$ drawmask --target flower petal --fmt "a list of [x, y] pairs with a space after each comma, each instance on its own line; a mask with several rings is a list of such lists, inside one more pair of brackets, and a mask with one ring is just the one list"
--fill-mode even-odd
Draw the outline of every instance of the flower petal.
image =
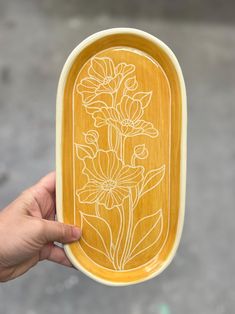
[[115, 74], [115, 68], [113, 62], [110, 58], [107, 57], [103, 58], [96, 57], [92, 59], [91, 64], [91, 65], [88, 70], [89, 75], [97, 79], [102, 83], [107, 76], [109, 76], [113, 77]]
[[116, 75], [111, 81], [110, 79], [110, 82], [108, 84], [110, 89], [114, 91], [116, 91], [118, 88], [120, 84], [121, 78], [122, 78], [121, 74]]
[[109, 191], [103, 190], [102, 191], [102, 192], [99, 196], [99, 203], [103, 205], [105, 205], [106, 201], [107, 195]]
[[115, 198], [116, 202], [117, 206], [118, 205], [122, 204], [123, 200], [129, 195], [129, 190], [128, 188], [118, 187], [112, 190], [113, 196]]
[[95, 89], [88, 88], [85, 86], [81, 84], [77, 85], [77, 92], [82, 95], [82, 100], [83, 102], [87, 102], [94, 98], [96, 96], [95, 91]]
[[107, 57], [108, 58], [102, 58], [104, 63], [105, 63], [106, 69], [106, 76], [109, 76], [114, 77], [116, 75], [115, 71], [115, 67], [113, 62], [112, 59]]
[[144, 110], [142, 108], [141, 102], [137, 100], [133, 100], [129, 109], [129, 116], [132, 121], [136, 121], [140, 119], [143, 115], [144, 114]]
[[109, 153], [108, 151], [109, 157], [109, 161], [107, 165], [106, 163], [106, 167], [108, 171], [108, 178], [111, 179], [115, 180], [116, 178], [116, 176], [119, 172], [123, 165], [120, 159], [119, 159], [114, 151], [110, 151]]
[[96, 111], [92, 114], [92, 116], [95, 121], [95, 126], [100, 127], [111, 123], [110, 119], [114, 119], [115, 120], [119, 118], [118, 114], [116, 110], [117, 109], [111, 108], [101, 108], [100, 110]]
[[121, 119], [124, 120], [129, 118], [129, 109], [128, 109], [130, 106], [131, 102], [131, 98], [128, 96], [126, 95], [122, 97], [120, 102], [117, 106], [117, 110], [118, 110], [121, 116]]
[[139, 120], [135, 125], [136, 128], [141, 129], [142, 129], [142, 133], [151, 137], [157, 137], [159, 135], [159, 131], [155, 128], [154, 128], [152, 123], [150, 122], [145, 121], [143, 120]]
[[94, 112], [93, 112], [92, 116], [95, 121], [94, 125], [97, 127], [101, 127], [107, 125], [107, 119], [108, 117], [106, 115], [106, 110], [98, 110]]
[[102, 201], [100, 200], [99, 202], [104, 205], [107, 209], [112, 209], [115, 205], [116, 207], [115, 202], [111, 191], [107, 191], [102, 199]]
[[131, 167], [127, 165], [123, 167], [119, 173], [118, 177], [117, 178], [118, 182], [118, 186], [131, 187], [136, 185], [142, 180], [144, 168], [140, 166], [136, 167]]
[[138, 131], [136, 129], [129, 125], [121, 125], [121, 131], [123, 135], [130, 136], [134, 134], [134, 133]]
[[95, 78], [89, 77], [90, 78], [86, 78], [82, 79], [80, 83], [78, 84], [77, 89], [77, 90], [81, 90], [82, 88], [95, 90], [100, 84]]
[[115, 71], [116, 69], [116, 73], [120, 73], [123, 75], [121, 76], [126, 76], [128, 74], [132, 73], [135, 69], [135, 65], [131, 64], [127, 64], [123, 62], [124, 63], [120, 63], [116, 66]]
[[93, 162], [95, 166], [105, 179], [109, 179], [108, 175], [108, 171], [107, 166], [109, 163], [109, 152], [99, 151], [98, 151], [96, 156], [97, 157], [93, 159]]
[[101, 175], [102, 173], [102, 177], [106, 179], [111, 179], [115, 180], [117, 172], [118, 174], [123, 167], [122, 163], [117, 157], [115, 152], [110, 150], [111, 151], [105, 151], [99, 150], [101, 151], [98, 151], [96, 156], [93, 160], [94, 167], [98, 170]]
[[84, 185], [82, 189], [78, 189], [76, 192], [76, 194], [78, 197], [80, 202], [83, 203], [94, 203], [99, 197], [99, 195], [102, 191], [99, 184], [95, 182], [89, 181], [88, 183]]
[[100, 183], [104, 181], [105, 181], [106, 178], [104, 176], [100, 171], [99, 167], [96, 166], [98, 165], [94, 163], [94, 159], [96, 158], [90, 159], [92, 158], [86, 158], [84, 161], [84, 167], [82, 172], [87, 176], [90, 181], [93, 180]]
[[106, 74], [105, 68], [104, 67], [102, 63], [101, 61], [100, 63], [100, 58], [93, 58], [91, 61], [91, 62], [90, 66], [88, 70], [88, 74], [92, 77], [98, 80], [99, 80], [100, 83], [102, 83]]
[[115, 200], [113, 196], [113, 194], [111, 191], [107, 194], [106, 203], [105, 205], [107, 209], [111, 209], [115, 206], [120, 204], [115, 204]]
[[127, 192], [123, 195], [119, 193], [119, 189], [114, 189], [112, 192], [113, 205], [115, 206], [119, 206], [123, 203], [124, 199], [128, 196], [128, 190], [125, 191]]
[[107, 104], [105, 102], [101, 101], [92, 101], [92, 102], [84, 104], [82, 105], [86, 108], [86, 112], [89, 114], [93, 114], [95, 112], [100, 110], [101, 108], [106, 107], [107, 107]]
[[113, 91], [110, 87], [108, 83], [104, 84], [100, 84], [99, 88], [97, 89], [97, 93], [102, 93], [113, 92]]
[[126, 95], [122, 97], [121, 101], [117, 106], [117, 108], [120, 113], [123, 120], [128, 119], [133, 121], [133, 122], [142, 117], [144, 113], [144, 111], [142, 108], [141, 102], [139, 100], [135, 100], [129, 96], [127, 95]]

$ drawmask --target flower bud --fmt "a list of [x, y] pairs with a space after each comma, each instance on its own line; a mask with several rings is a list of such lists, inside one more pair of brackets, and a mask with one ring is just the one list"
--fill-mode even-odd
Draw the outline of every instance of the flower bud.
[[134, 150], [134, 154], [136, 158], [141, 159], [146, 159], [148, 156], [148, 151], [146, 147], [145, 148], [145, 144], [143, 144], [135, 146]]
[[88, 144], [93, 144], [98, 142], [99, 135], [97, 131], [93, 130], [89, 130], [87, 133], [83, 133], [85, 138], [85, 142]]
[[133, 77], [132, 77], [126, 80], [125, 85], [125, 87], [129, 90], [134, 90], [138, 87], [138, 83], [135, 76]]

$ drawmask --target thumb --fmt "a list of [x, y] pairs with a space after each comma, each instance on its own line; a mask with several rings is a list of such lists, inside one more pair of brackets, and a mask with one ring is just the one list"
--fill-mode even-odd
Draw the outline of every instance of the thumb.
[[81, 235], [81, 229], [75, 226], [64, 224], [56, 221], [52, 221], [44, 220], [45, 225], [43, 237], [45, 238], [45, 242], [47, 243], [56, 241], [62, 243], [67, 243], [75, 241], [79, 239]]

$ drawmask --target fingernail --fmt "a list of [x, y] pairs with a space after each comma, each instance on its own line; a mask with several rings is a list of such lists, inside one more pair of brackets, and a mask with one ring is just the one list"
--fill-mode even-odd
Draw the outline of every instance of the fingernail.
[[79, 239], [81, 235], [81, 229], [77, 227], [73, 227], [72, 232], [72, 234], [75, 239]]

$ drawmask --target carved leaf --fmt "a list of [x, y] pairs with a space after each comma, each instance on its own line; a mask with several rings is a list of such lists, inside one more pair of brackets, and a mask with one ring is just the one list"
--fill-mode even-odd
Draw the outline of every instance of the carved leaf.
[[163, 221], [162, 208], [155, 213], [151, 215], [149, 215], [139, 220], [135, 226], [133, 231], [133, 235], [131, 247], [128, 261], [127, 262], [129, 261], [139, 254], [145, 252], [153, 246], [159, 239], [162, 233]]
[[79, 144], [75, 144], [76, 150], [76, 154], [79, 159], [83, 160], [83, 159], [88, 157], [91, 158], [94, 156], [94, 152], [92, 148], [90, 146]]
[[138, 92], [134, 94], [133, 98], [136, 99], [140, 100], [142, 104], [143, 108], [146, 108], [149, 104], [151, 100], [152, 96], [152, 91], [148, 91], [150, 92]]
[[110, 258], [111, 254], [112, 242], [112, 236], [111, 229], [109, 225], [106, 221], [106, 220], [100, 217], [93, 215], [86, 214], [81, 212], [81, 220], [82, 236], [80, 242], [84, 241], [87, 246], [96, 251], [104, 255], [109, 258]]
[[165, 165], [163, 165], [163, 166], [157, 169], [151, 170], [147, 173], [143, 181], [141, 191], [141, 195], [145, 194], [146, 193], [156, 187], [162, 180], [165, 174]]
[[108, 107], [108, 105], [103, 101], [96, 100], [98, 101], [93, 101], [88, 104], [83, 104], [85, 108], [87, 113], [89, 114], [93, 114], [94, 112], [99, 110], [104, 107]]

